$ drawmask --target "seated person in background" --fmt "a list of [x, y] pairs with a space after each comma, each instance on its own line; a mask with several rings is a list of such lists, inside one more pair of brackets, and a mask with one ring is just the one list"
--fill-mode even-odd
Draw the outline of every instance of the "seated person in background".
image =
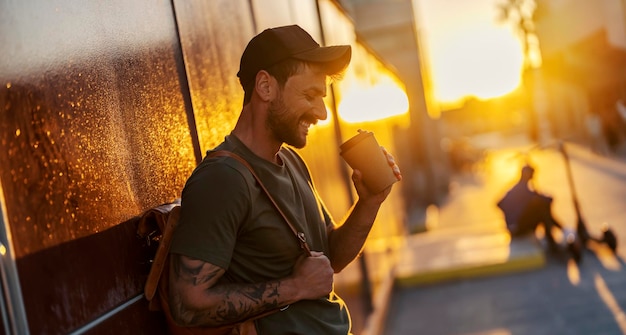
[[552, 198], [548, 196], [541, 194], [530, 188], [529, 183], [534, 174], [534, 170], [530, 165], [525, 165], [522, 169], [520, 179], [506, 194], [496, 205], [504, 212], [507, 227], [512, 237], [518, 237], [534, 233], [535, 229], [539, 224], [543, 224], [548, 245], [551, 250], [555, 249], [557, 245], [552, 234], [552, 227], [556, 227], [562, 230], [562, 226], [553, 217], [551, 211]]

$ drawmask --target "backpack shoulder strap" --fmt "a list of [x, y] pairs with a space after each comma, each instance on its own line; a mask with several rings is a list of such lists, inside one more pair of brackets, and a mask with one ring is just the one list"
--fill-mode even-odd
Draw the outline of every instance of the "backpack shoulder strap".
[[236, 160], [246, 167], [250, 172], [266, 195], [277, 210], [290, 229], [294, 234], [298, 240], [302, 249], [303, 249], [307, 256], [311, 256], [310, 248], [306, 242], [306, 238], [303, 233], [297, 231], [295, 227], [281, 209], [269, 191], [265, 186], [250, 164], [246, 160], [240, 156], [230, 151], [222, 150], [210, 152], [208, 157], [228, 157], [232, 158]]

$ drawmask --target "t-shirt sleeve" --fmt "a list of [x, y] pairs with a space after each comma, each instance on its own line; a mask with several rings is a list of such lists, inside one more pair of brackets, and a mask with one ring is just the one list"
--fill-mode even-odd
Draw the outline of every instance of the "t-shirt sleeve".
[[170, 252], [184, 255], [202, 260], [218, 266], [224, 269], [228, 269], [240, 226], [244, 222], [249, 211], [250, 200], [249, 191], [245, 179], [237, 169], [228, 164], [222, 158], [209, 163], [204, 162], [189, 178], [183, 190], [181, 200], [181, 217], [173, 237]]

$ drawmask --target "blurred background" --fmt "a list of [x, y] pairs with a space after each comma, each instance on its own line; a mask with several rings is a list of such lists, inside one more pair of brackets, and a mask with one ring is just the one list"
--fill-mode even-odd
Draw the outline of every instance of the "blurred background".
[[[355, 199], [348, 166], [340, 159], [338, 146], [361, 129], [369, 130], [396, 157], [404, 176], [381, 209], [363, 254], [336, 278], [336, 287], [352, 309], [355, 334], [365, 328], [376, 296], [384, 289], [397, 259], [398, 246], [408, 237], [428, 230], [429, 215], [445, 204], [461, 177], [484, 167], [492, 150], [511, 144], [521, 147], [548, 146], [561, 139], [587, 148], [604, 157], [623, 157], [626, 132], [626, 0], [194, 0], [28, 1], [0, 0], [0, 8], [0, 172], [2, 288], [0, 334], [62, 334], [163, 333], [162, 322], [148, 310], [141, 291], [149, 268], [150, 249], [136, 238], [137, 217], [146, 210], [178, 198], [187, 177], [209, 149], [220, 143], [235, 124], [244, 97], [236, 76], [241, 53], [252, 36], [271, 26], [300, 24], [322, 45], [351, 44], [354, 57], [344, 79], [333, 84], [326, 101], [330, 118], [310, 130], [308, 146], [300, 151], [311, 168], [315, 185], [332, 215], [339, 221]], [[513, 181], [524, 159], [508, 159], [494, 172], [502, 183]], [[495, 212], [492, 224], [503, 227], [502, 218]]]

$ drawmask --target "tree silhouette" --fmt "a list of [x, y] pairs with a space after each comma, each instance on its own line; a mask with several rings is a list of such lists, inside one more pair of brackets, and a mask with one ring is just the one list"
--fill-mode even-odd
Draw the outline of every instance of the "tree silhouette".
[[498, 19], [500, 22], [512, 24], [513, 28], [519, 36], [522, 44], [523, 52], [523, 79], [522, 83], [525, 90], [527, 102], [528, 126], [529, 136], [532, 141], [539, 141], [538, 118], [533, 107], [533, 103], [534, 81], [532, 77], [533, 72], [531, 71], [536, 65], [533, 61], [533, 54], [538, 56], [538, 43], [534, 24], [535, 12], [537, 5], [535, 0], [500, 0], [496, 5], [498, 13]]
[[522, 43], [524, 58], [524, 68], [525, 70], [533, 67], [532, 61], [531, 48], [537, 48], [538, 46], [534, 22], [536, 8], [537, 6], [535, 0], [502, 0], [496, 4], [498, 15], [498, 20], [501, 22], [512, 24], [513, 28], [519, 36]]

